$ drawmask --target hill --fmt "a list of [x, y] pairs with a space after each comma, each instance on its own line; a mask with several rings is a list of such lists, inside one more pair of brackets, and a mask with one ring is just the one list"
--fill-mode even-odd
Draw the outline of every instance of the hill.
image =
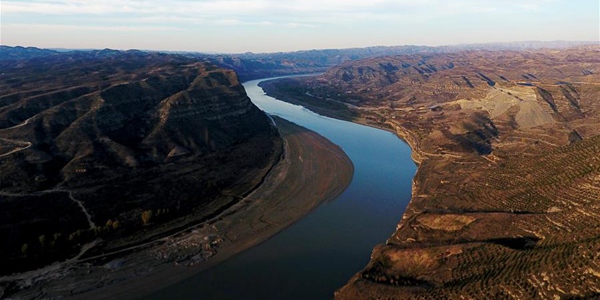
[[240, 197], [257, 186], [282, 153], [282, 140], [268, 117], [251, 103], [234, 72], [211, 64], [179, 56], [131, 51], [102, 50], [57, 54], [23, 60], [5, 60], [0, 63], [0, 186], [0, 261], [3, 275], [39, 267], [51, 261], [73, 257], [89, 242], [101, 238], [106, 241], [90, 250], [87, 255], [135, 244], [187, 224], [210, 216], [239, 201]]
[[497, 299], [569, 298], [592, 299], [600, 296], [600, 265], [596, 254], [600, 246], [600, 217], [598, 213], [600, 194], [600, 138], [600, 107], [597, 100], [600, 96], [600, 49], [594, 45], [565, 49], [471, 51], [380, 57], [346, 62], [317, 77], [276, 81], [263, 84], [267, 93], [317, 110], [321, 113], [394, 131], [412, 146], [414, 160], [420, 165], [413, 184], [413, 197], [395, 232], [386, 243], [375, 248], [369, 264], [336, 293], [337, 299]]
[[13, 47], [2, 45], [0, 45], [0, 61], [7, 60], [20, 60], [29, 59], [33, 58], [38, 57], [50, 56], [60, 54], [56, 51], [47, 49], [42, 49], [35, 47], [23, 47], [19, 46]]

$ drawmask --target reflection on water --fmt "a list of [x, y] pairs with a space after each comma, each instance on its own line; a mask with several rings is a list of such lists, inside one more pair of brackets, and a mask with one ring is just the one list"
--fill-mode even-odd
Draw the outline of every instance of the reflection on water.
[[300, 106], [292, 105], [265, 95], [263, 90], [256, 85], [263, 80], [247, 81], [244, 86], [249, 96], [256, 105], [267, 113], [276, 115], [317, 132], [343, 148], [354, 164], [355, 172], [352, 182], [346, 191], [336, 199], [319, 207], [304, 218], [262, 244], [248, 250], [209, 270], [159, 292], [152, 297], [156, 299], [331, 299], [334, 292], [365, 266], [375, 245], [383, 243], [394, 231], [410, 199], [412, 178], [417, 168], [410, 158], [410, 148], [392, 133], [373, 128], [333, 119], [316, 114]]

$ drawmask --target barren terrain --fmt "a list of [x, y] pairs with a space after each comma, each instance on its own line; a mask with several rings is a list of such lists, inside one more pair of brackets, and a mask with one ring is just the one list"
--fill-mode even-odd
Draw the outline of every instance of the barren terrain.
[[262, 84], [266, 92], [280, 99], [302, 104], [328, 115], [394, 131], [412, 146], [414, 160], [420, 164], [413, 185], [413, 197], [395, 232], [386, 243], [375, 248], [369, 264], [335, 294], [340, 299], [594, 299], [600, 296], [600, 260], [597, 254], [600, 249], [600, 217], [598, 213], [600, 194], [600, 101], [600, 48], [591, 46], [563, 50], [485, 51], [381, 57], [346, 63], [333, 68], [318, 78], [290, 79]]

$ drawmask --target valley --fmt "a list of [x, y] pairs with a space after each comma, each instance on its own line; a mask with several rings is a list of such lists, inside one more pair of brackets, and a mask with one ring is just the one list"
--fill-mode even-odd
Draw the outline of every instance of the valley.
[[335, 300], [530, 300], [592, 300], [600, 297], [600, 0], [421, 1], [131, 0], [0, 0], [0, 300], [100, 299]]
[[[325, 223], [339, 231], [326, 240], [317, 239], [305, 250], [316, 255], [314, 266], [322, 264], [321, 252], [367, 256], [362, 250], [376, 233], [362, 232], [368, 227], [380, 234], [394, 225], [380, 226], [390, 220], [400, 220], [391, 236], [379, 238], [367, 265], [334, 294], [337, 299], [474, 299], [493, 298], [594, 299], [600, 295], [599, 229], [600, 123], [599, 48], [593, 44], [551, 48], [403, 47], [292, 52], [275, 54], [207, 55], [105, 50], [59, 53], [37, 48], [4, 53], [10, 57], [24, 55], [24, 59], [1, 59], [0, 94], [0, 235], [6, 246], [1, 251], [0, 296], [55, 298], [67, 296], [101, 298], [117, 295], [126, 299], [153, 295], [169, 285], [177, 289], [184, 279], [195, 278], [219, 264], [228, 266], [234, 255], [260, 244], [249, 256], [272, 253], [271, 243], [293, 243], [322, 230]], [[305, 128], [276, 117], [267, 116], [250, 101], [236, 73], [245, 80], [269, 76], [324, 72], [319, 75], [262, 81], [259, 86], [269, 95], [307, 108], [319, 114], [392, 132], [410, 145], [412, 160], [418, 164], [408, 206], [386, 206], [400, 195], [396, 180], [412, 174], [389, 173], [375, 143], [368, 154], [358, 154], [354, 132], [327, 133], [344, 123], [318, 124], [317, 129], [344, 149]], [[314, 125], [322, 119], [283, 105], [277, 115]], [[322, 223], [307, 226], [298, 221], [309, 213]], [[341, 201], [328, 208], [317, 207], [340, 196]], [[353, 209], [364, 206], [361, 213], [375, 215], [363, 219]], [[262, 90], [253, 90], [253, 101], [264, 96]], [[355, 232], [354, 239], [345, 239], [347, 231]], [[348, 261], [334, 266], [345, 271]], [[165, 289], [162, 295], [182, 292]], [[329, 295], [329, 286], [317, 295]], [[289, 254], [305, 248], [293, 246]]]

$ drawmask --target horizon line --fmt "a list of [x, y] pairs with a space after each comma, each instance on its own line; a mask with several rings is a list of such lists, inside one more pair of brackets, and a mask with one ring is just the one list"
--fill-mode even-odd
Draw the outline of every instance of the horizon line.
[[358, 47], [328, 48], [324, 48], [302, 49], [287, 51], [259, 52], [254, 52], [250, 51], [244, 52], [222, 52], [212, 51], [190, 50], [161, 50], [157, 49], [121, 48], [69, 48], [53, 47], [14, 45], [8, 45], [0, 43], [0, 46], [28, 48], [33, 48], [43, 50], [50, 50], [59, 52], [84, 51], [98, 51], [105, 50], [128, 51], [159, 52], [157, 53], [192, 53], [214, 55], [235, 55], [252, 54], [257, 55], [291, 53], [317, 51], [340, 50], [351, 50], [358, 49], [381, 48], [412, 47], [432, 48], [432, 49], [448, 47], [474, 46], [495, 45], [506, 45], [524, 43], [537, 43], [541, 44], [562, 43], [566, 43], [577, 44], [581, 46], [595, 44], [600, 46], [600, 40], [595, 41], [591, 40], [520, 40], [522, 41], [499, 42], [489, 42], [467, 43], [448, 44], [435, 46], [422, 44], [410, 44], [388, 45], [377, 45]]

